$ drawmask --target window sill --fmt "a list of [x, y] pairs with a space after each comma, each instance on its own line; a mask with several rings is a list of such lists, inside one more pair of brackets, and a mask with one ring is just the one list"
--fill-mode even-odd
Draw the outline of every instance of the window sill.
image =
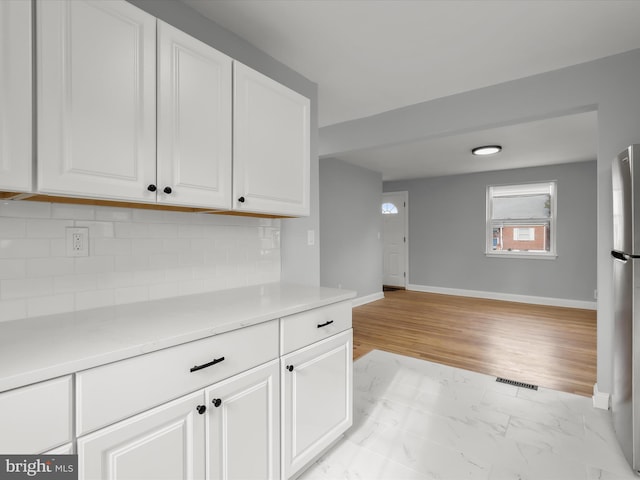
[[554, 260], [557, 258], [557, 254], [546, 254], [524, 253], [509, 252], [503, 253], [489, 252], [485, 252], [485, 257], [500, 258], [524, 259], [547, 260]]

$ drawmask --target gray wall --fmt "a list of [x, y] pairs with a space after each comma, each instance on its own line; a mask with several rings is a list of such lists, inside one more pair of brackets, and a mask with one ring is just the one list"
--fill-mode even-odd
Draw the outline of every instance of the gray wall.
[[164, 21], [182, 30], [252, 68], [270, 77], [309, 98], [311, 102], [311, 213], [309, 217], [282, 220], [281, 229], [281, 241], [282, 281], [312, 285], [318, 285], [320, 280], [320, 250], [317, 242], [312, 246], [307, 245], [307, 230], [313, 230], [317, 234], [319, 230], [318, 161], [317, 85], [260, 50], [246, 41], [203, 16], [183, 3], [173, 0], [127, 0], [131, 3]]
[[599, 392], [610, 392], [612, 387], [613, 321], [612, 262], [609, 254], [612, 244], [611, 159], [628, 145], [640, 142], [640, 49], [566, 68], [427, 102], [369, 117], [322, 128], [320, 154], [324, 157], [338, 157], [343, 152], [425, 138], [431, 138], [579, 112], [598, 110], [598, 154], [597, 158], [598, 230], [597, 268], [598, 272], [598, 369], [597, 373]]
[[[553, 166], [391, 182], [384, 182], [384, 192], [409, 191], [409, 283], [422, 286], [491, 292], [592, 302], [596, 281], [597, 226], [596, 161]], [[555, 260], [486, 257], [485, 252], [486, 186], [494, 184], [512, 184], [557, 180], [557, 256]]]
[[354, 166], [336, 159], [329, 158], [320, 160], [320, 229], [321, 282], [322, 286], [339, 287], [356, 290], [358, 298], [382, 292], [382, 243], [380, 239], [382, 225], [380, 211], [382, 188], [382, 177], [380, 173]]

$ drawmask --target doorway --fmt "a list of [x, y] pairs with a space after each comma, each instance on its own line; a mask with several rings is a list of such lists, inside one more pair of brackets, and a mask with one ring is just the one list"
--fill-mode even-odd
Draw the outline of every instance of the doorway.
[[405, 289], [407, 285], [408, 273], [408, 192], [403, 191], [383, 193], [381, 210], [383, 229], [382, 237], [383, 243], [383, 288], [392, 289]]

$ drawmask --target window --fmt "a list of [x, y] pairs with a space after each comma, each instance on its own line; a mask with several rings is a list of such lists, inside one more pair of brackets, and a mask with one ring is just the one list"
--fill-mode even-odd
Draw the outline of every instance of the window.
[[398, 210], [396, 206], [392, 203], [383, 203], [382, 205], [381, 212], [386, 215], [389, 214], [398, 214]]
[[556, 182], [513, 185], [487, 186], [487, 224], [486, 254], [527, 257], [529, 256], [556, 257], [555, 243], [556, 229]]

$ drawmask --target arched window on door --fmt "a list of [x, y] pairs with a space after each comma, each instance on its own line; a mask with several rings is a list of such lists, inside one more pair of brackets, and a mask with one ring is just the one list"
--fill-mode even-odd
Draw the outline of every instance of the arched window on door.
[[392, 214], [398, 214], [398, 208], [392, 203], [382, 203], [381, 213], [385, 215]]

